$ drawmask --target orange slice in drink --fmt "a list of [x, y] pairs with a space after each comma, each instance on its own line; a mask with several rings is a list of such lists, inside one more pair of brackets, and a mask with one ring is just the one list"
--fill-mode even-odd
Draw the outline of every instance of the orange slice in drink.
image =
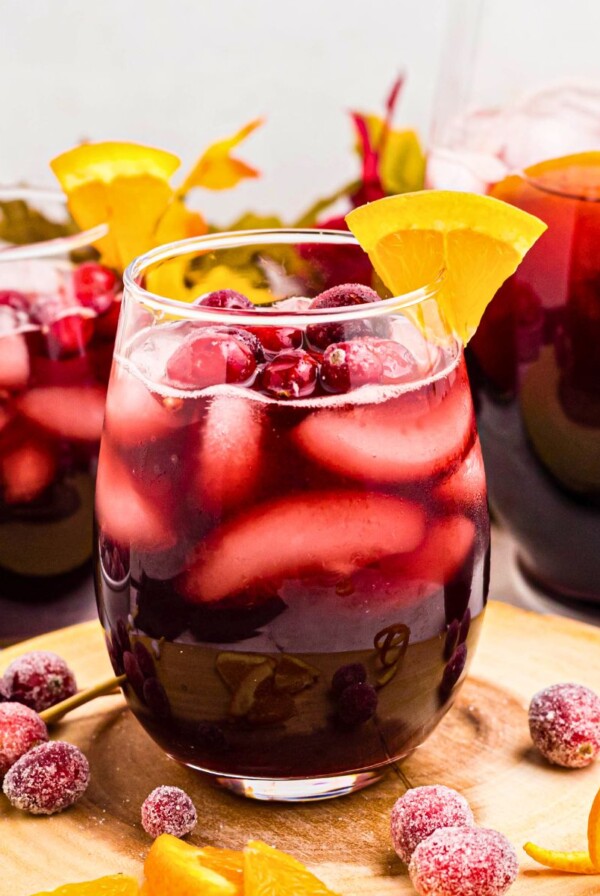
[[139, 896], [139, 886], [136, 879], [126, 875], [116, 874], [85, 882], [66, 884], [52, 891], [35, 894], [35, 896]]
[[271, 847], [260, 841], [250, 841], [244, 850], [244, 872], [245, 896], [279, 896], [285, 894], [296, 896], [336, 896], [332, 891], [300, 862], [291, 856]]
[[433, 283], [443, 270], [443, 282], [436, 298], [452, 331], [465, 343], [475, 332], [485, 309], [502, 283], [513, 273], [527, 252], [547, 227], [536, 217], [496, 199], [462, 192], [432, 190], [387, 197], [360, 207], [349, 213], [346, 219], [350, 229], [368, 255], [376, 272], [394, 295], [400, 295]]

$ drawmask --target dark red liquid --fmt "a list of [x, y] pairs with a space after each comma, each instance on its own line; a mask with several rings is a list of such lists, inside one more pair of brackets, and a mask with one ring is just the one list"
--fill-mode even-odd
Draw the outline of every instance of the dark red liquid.
[[509, 178], [492, 191], [494, 195], [542, 218], [549, 228], [527, 256], [516, 274], [505, 284], [491, 303], [471, 344], [474, 386], [478, 397], [478, 424], [484, 453], [491, 504], [496, 515], [515, 533], [524, 570], [545, 588], [571, 596], [589, 599], [600, 598], [600, 267], [600, 209], [596, 167], [574, 159], [528, 183], [517, 177]]
[[370, 386], [344, 396], [319, 395], [309, 400], [274, 400], [252, 388], [217, 386], [188, 396], [144, 383], [131, 365], [115, 364], [110, 385], [97, 488], [97, 590], [100, 613], [115, 671], [127, 672], [126, 698], [141, 723], [168, 753], [187, 764], [224, 775], [274, 778], [334, 775], [376, 767], [411, 752], [426, 736], [450, 706], [476, 640], [487, 591], [488, 527], [483, 471], [464, 365], [451, 362], [427, 382], [410, 386]]

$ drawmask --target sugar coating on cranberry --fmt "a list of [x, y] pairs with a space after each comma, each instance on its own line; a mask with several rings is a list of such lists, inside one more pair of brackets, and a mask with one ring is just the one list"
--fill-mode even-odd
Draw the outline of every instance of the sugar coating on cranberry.
[[369, 383], [382, 382], [383, 366], [379, 358], [367, 343], [358, 342], [339, 342], [328, 346], [323, 356], [320, 376], [324, 388], [331, 392], [338, 393], [344, 393]]
[[49, 815], [62, 811], [72, 805], [83, 795], [89, 783], [89, 767], [86, 757], [76, 746], [62, 741], [51, 741], [35, 747], [20, 758], [9, 770], [4, 778], [3, 789], [6, 796], [14, 807], [36, 815]]
[[299, 349], [291, 351], [282, 352], [267, 364], [262, 372], [261, 383], [264, 390], [275, 397], [281, 399], [295, 399], [309, 397], [315, 390], [317, 382], [318, 365], [315, 359], [304, 350]]
[[502, 896], [514, 882], [518, 873], [518, 859], [513, 846], [504, 835], [491, 829], [463, 826], [440, 828], [416, 846], [409, 864], [410, 879], [419, 896]]
[[253, 352], [246, 343], [231, 333], [224, 332], [200, 333], [184, 341], [167, 360], [166, 373], [171, 383], [184, 389], [199, 389], [225, 383], [246, 384], [254, 374], [257, 364]]
[[351, 684], [341, 692], [337, 700], [337, 718], [343, 725], [352, 726], [360, 725], [372, 718], [377, 708], [378, 698], [376, 690], [367, 682]]
[[390, 825], [392, 843], [396, 852], [403, 862], [408, 864], [414, 851], [419, 844], [437, 830], [446, 827], [473, 826], [475, 821], [472, 811], [466, 799], [459, 793], [451, 788], [441, 785], [428, 785], [410, 789], [396, 801], [392, 809]]
[[335, 286], [321, 293], [314, 298], [311, 303], [310, 308], [319, 309], [358, 305], [373, 302], [380, 301], [379, 295], [371, 288], [362, 284], [354, 283], [348, 283]]
[[600, 696], [587, 687], [573, 683], [563, 683], [553, 685], [535, 694], [531, 701], [529, 709], [529, 728], [534, 745], [551, 763], [570, 768], [580, 768], [589, 765], [600, 753]]
[[24, 704], [38, 713], [75, 694], [77, 690], [77, 686], [74, 674], [63, 659], [55, 653], [46, 651], [33, 651], [23, 655], [12, 662], [7, 668], [3, 677], [3, 686], [10, 700]]
[[193, 304], [203, 306], [233, 310], [239, 310], [250, 309], [254, 307], [251, 301], [244, 295], [232, 289], [222, 289], [207, 294], [195, 300]]
[[203, 335], [215, 333], [226, 333], [230, 334], [247, 345], [253, 353], [257, 363], [261, 363], [265, 361], [265, 352], [262, 343], [256, 334], [248, 329], [240, 327], [226, 326], [217, 325], [213, 327], [207, 328], [203, 331]]
[[155, 838], [163, 834], [170, 834], [176, 837], [182, 837], [189, 833], [195, 826], [197, 822], [197, 815], [195, 807], [189, 795], [180, 788], [171, 786], [159, 786], [152, 791], [143, 803], [141, 810], [141, 819], [143, 828], [151, 837]]
[[45, 724], [35, 711], [20, 703], [1, 703], [0, 708], [0, 781], [11, 766], [27, 752], [36, 746], [48, 740], [48, 732]]
[[[318, 323], [312, 324], [307, 327], [307, 338], [311, 345], [320, 350], [324, 350], [331, 344], [370, 335], [373, 331], [368, 322], [360, 320], [355, 321]], [[354, 283], [349, 283], [333, 287], [317, 295], [310, 304], [310, 309], [322, 309], [360, 305], [380, 301], [379, 295], [373, 290], [365, 285]]]

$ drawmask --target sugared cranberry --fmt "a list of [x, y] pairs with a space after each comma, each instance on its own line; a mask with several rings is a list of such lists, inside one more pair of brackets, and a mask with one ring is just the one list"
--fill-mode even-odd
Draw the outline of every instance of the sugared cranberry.
[[337, 701], [337, 718], [343, 724], [349, 726], [359, 725], [371, 719], [376, 710], [378, 701], [377, 693], [373, 687], [366, 683], [356, 683], [345, 688], [340, 694]]
[[155, 838], [165, 833], [177, 837], [182, 837], [191, 832], [197, 822], [197, 814], [193, 802], [187, 793], [180, 788], [169, 786], [161, 786], [154, 789], [145, 800], [141, 809], [141, 819], [143, 828], [151, 837]]
[[245, 342], [230, 333], [215, 333], [206, 335], [201, 332], [185, 341], [173, 354], [167, 362], [166, 370], [169, 381], [174, 385], [184, 389], [198, 389], [225, 383], [247, 383], [254, 374], [257, 364], [253, 352]]
[[419, 374], [415, 358], [405, 346], [391, 340], [377, 339], [369, 339], [364, 341], [380, 361], [382, 366], [381, 382], [388, 384], [397, 384], [414, 379]]
[[274, 355], [283, 351], [294, 350], [301, 347], [303, 339], [302, 331], [298, 329], [289, 327], [273, 327], [265, 326], [263, 327], [253, 327], [249, 329], [260, 341], [266, 353], [270, 355]]
[[468, 893], [478, 896], [503, 896], [515, 880], [518, 872], [518, 860], [514, 848], [503, 834], [490, 829], [462, 826], [439, 829], [418, 845], [414, 851], [409, 866], [410, 879], [419, 896], [464, 896]]
[[409, 790], [395, 802], [392, 810], [390, 827], [393, 846], [398, 855], [404, 863], [408, 864], [414, 851], [419, 844], [437, 830], [446, 827], [473, 826], [475, 822], [472, 811], [466, 799], [458, 792], [442, 785], [420, 786]]
[[330, 345], [326, 350], [323, 356], [321, 368], [321, 382], [326, 390], [336, 393], [345, 393], [364, 384], [382, 382], [383, 366], [379, 358], [367, 343], [358, 342], [342, 342]]
[[116, 273], [109, 268], [96, 262], [84, 262], [76, 268], [73, 274], [73, 285], [76, 299], [82, 306], [90, 308], [100, 315], [108, 311], [113, 302], [115, 293], [119, 283]]
[[265, 360], [265, 353], [261, 341], [255, 333], [248, 329], [240, 327], [226, 326], [217, 326], [207, 328], [203, 331], [203, 335], [211, 335], [214, 333], [221, 333], [230, 334], [248, 346], [253, 353], [257, 363], [263, 363]]
[[352, 663], [341, 666], [337, 669], [332, 677], [331, 686], [331, 693], [334, 698], [338, 698], [344, 689], [352, 685], [366, 683], [367, 673], [365, 666], [361, 663]]
[[48, 740], [48, 732], [45, 724], [38, 714], [28, 707], [18, 703], [3, 703], [0, 707], [0, 781], [9, 769], [18, 759], [35, 746]]
[[267, 364], [262, 373], [261, 383], [264, 390], [275, 397], [281, 399], [294, 399], [307, 397], [313, 394], [317, 383], [318, 365], [315, 359], [304, 350], [298, 349], [293, 351], [282, 352]]
[[8, 307], [18, 312], [23, 312], [27, 313], [29, 308], [29, 303], [25, 294], [14, 290], [0, 290], [0, 306]]
[[52, 652], [34, 651], [25, 654], [13, 661], [7, 668], [3, 677], [4, 688], [10, 700], [24, 704], [37, 712], [41, 712], [45, 709], [75, 694], [77, 690], [77, 686], [74, 674], [62, 658]]
[[[367, 321], [358, 320], [345, 322], [309, 325], [306, 330], [308, 342], [315, 348], [322, 351], [326, 349], [329, 345], [372, 334], [373, 330]], [[310, 305], [310, 309], [323, 309], [339, 307], [360, 305], [381, 300], [378, 294], [370, 288], [361, 284], [354, 283], [336, 286], [323, 292], [314, 298]]]
[[531, 701], [529, 709], [529, 726], [533, 743], [550, 762], [567, 768], [578, 768], [588, 766], [600, 753], [600, 696], [590, 689], [574, 683], [562, 683], [553, 685], [535, 694]]
[[86, 757], [76, 746], [65, 742], [54, 741], [40, 744], [21, 757], [9, 770], [4, 778], [3, 789], [6, 796], [14, 807], [36, 815], [50, 815], [63, 810], [75, 803], [84, 794], [89, 782], [89, 767]]
[[205, 306], [224, 309], [235, 310], [241, 310], [250, 309], [254, 307], [251, 301], [244, 295], [232, 289], [224, 289], [209, 293], [195, 300], [193, 304], [199, 306]]

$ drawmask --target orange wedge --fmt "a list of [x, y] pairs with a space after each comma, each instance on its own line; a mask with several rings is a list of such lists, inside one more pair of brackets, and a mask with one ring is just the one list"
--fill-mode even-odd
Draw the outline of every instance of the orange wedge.
[[250, 841], [244, 850], [244, 868], [245, 896], [307, 896], [335, 896], [334, 892], [328, 888], [300, 862], [288, 854], [279, 851], [260, 841]]
[[116, 874], [85, 882], [66, 884], [52, 891], [35, 894], [35, 896], [139, 896], [139, 886], [137, 880], [127, 875]]
[[121, 270], [136, 256], [154, 244], [157, 225], [173, 198], [174, 192], [169, 183], [170, 178], [179, 165], [179, 158], [165, 151], [132, 143], [108, 142], [82, 145], [64, 153], [53, 160], [51, 166], [67, 197], [70, 211], [80, 228], [84, 230], [103, 224], [109, 225], [110, 233], [96, 244], [106, 264]]
[[227, 877], [202, 863], [202, 849], [195, 847], [167, 834], [163, 834], [155, 840], [146, 858], [144, 869], [146, 878], [144, 886], [146, 896], [223, 896], [242, 896], [243, 889]]
[[444, 278], [437, 300], [451, 329], [463, 342], [467, 342], [475, 332], [485, 309], [502, 283], [514, 272], [527, 252], [546, 229], [546, 225], [535, 217], [497, 199], [454, 191], [422, 191], [383, 198], [353, 210], [346, 217], [348, 226], [370, 258], [376, 272], [393, 294], [400, 295], [432, 283], [443, 270]]

